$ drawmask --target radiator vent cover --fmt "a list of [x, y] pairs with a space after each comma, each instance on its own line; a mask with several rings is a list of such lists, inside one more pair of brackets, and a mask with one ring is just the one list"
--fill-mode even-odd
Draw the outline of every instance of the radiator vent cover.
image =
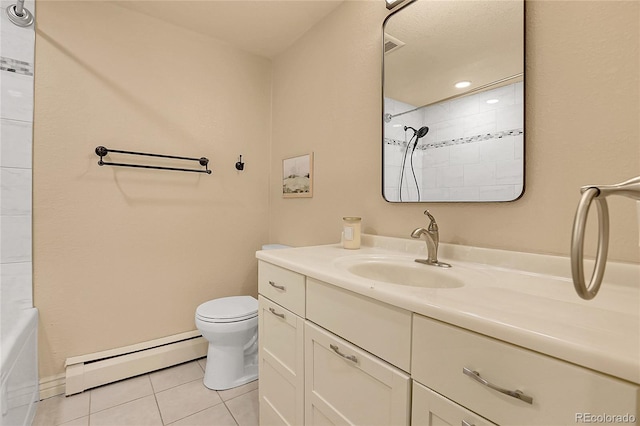
[[68, 358], [65, 363], [64, 392], [67, 396], [82, 392], [88, 389], [147, 373], [203, 357], [207, 355], [208, 343], [200, 334], [198, 330], [191, 331], [105, 351]]

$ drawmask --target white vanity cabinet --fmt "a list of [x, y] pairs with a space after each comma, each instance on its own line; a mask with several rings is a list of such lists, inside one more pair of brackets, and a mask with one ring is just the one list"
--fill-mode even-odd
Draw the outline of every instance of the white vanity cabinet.
[[305, 280], [304, 276], [264, 262], [259, 262], [259, 381], [260, 425], [304, 425], [304, 332]]
[[412, 348], [412, 378], [420, 383], [477, 414], [498, 424], [539, 425], [566, 425], [589, 422], [586, 417], [598, 415], [618, 416], [635, 419], [626, 423], [636, 424], [640, 397], [638, 386], [573, 364], [419, 315], [414, 314]]
[[476, 425], [572, 425], [584, 423], [618, 424], [638, 424], [640, 413], [640, 388], [637, 383], [621, 379], [563, 360], [424, 316], [396, 306], [377, 288], [370, 286], [364, 290], [371, 298], [340, 286], [318, 280], [261, 260], [259, 266], [260, 423], [264, 425], [321, 425], [342, 424], [365, 425]]

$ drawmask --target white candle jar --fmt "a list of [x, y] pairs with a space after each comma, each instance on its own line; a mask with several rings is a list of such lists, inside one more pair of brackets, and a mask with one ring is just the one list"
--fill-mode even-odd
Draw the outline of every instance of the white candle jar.
[[343, 247], [346, 249], [359, 249], [361, 242], [361, 217], [343, 217]]

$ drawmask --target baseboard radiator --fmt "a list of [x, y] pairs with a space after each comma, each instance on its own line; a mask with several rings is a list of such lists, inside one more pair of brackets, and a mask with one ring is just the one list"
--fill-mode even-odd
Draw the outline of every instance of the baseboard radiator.
[[202, 337], [198, 331], [192, 331], [129, 346], [96, 353], [68, 358], [65, 363], [65, 394], [69, 396], [92, 388], [150, 372], [206, 356], [209, 343]]

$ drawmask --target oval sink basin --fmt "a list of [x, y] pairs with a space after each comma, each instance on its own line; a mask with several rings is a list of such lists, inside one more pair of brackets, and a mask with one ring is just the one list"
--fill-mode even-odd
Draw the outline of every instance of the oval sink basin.
[[342, 265], [350, 273], [363, 278], [395, 284], [427, 288], [456, 288], [464, 286], [464, 281], [458, 278], [452, 270], [417, 263], [412, 261], [380, 258], [361, 258], [351, 260], [343, 259]]

